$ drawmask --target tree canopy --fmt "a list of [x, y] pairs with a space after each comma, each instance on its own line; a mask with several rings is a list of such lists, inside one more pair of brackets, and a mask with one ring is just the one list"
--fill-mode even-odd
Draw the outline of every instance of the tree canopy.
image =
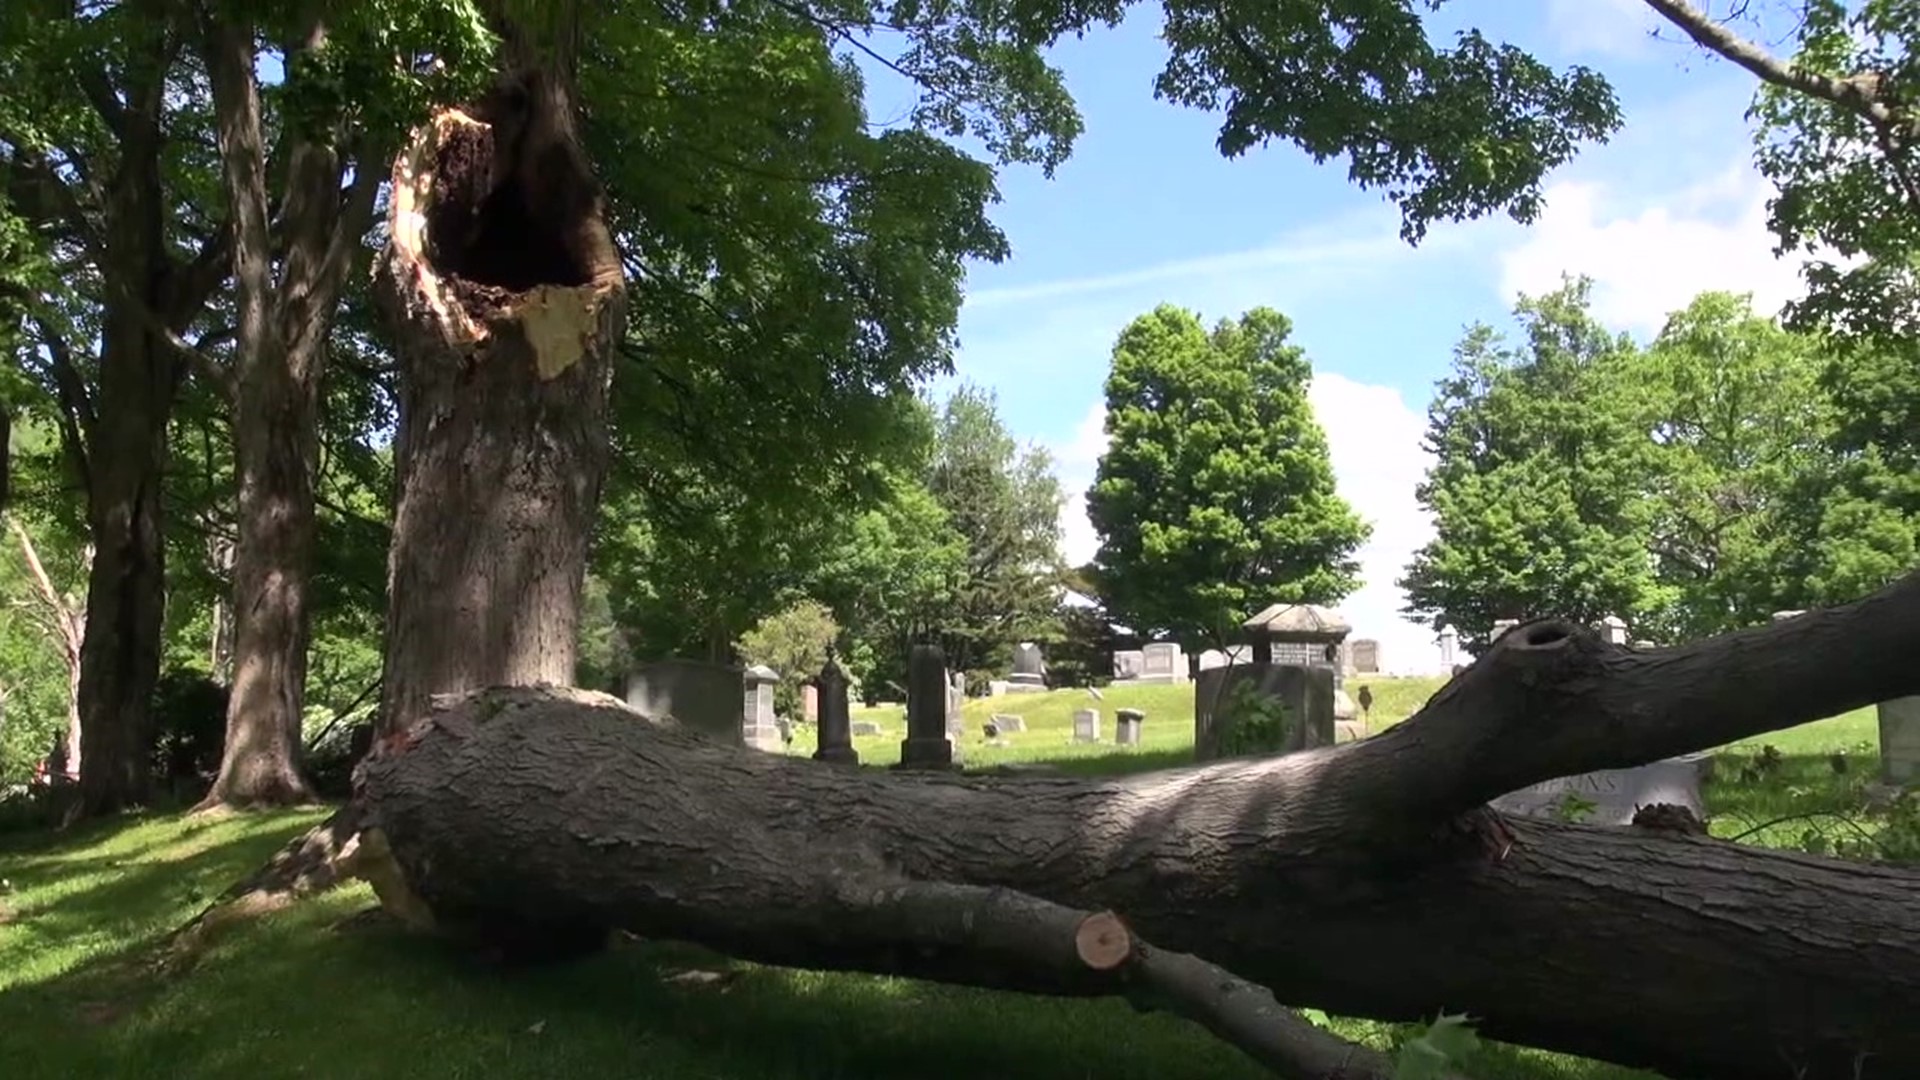
[[1088, 514], [1102, 543], [1094, 563], [1099, 592], [1111, 616], [1145, 635], [1172, 635], [1189, 646], [1224, 643], [1233, 627], [1265, 606], [1280, 601], [1335, 604], [1359, 585], [1354, 554], [1370, 530], [1336, 492], [1328, 446], [1307, 396], [1312, 369], [1303, 349], [1289, 342], [1291, 322], [1275, 310], [1260, 307], [1206, 330], [1195, 313], [1164, 304], [1126, 326], [1117, 340], [1106, 385], [1106, 432], [1110, 439], [1087, 497]]

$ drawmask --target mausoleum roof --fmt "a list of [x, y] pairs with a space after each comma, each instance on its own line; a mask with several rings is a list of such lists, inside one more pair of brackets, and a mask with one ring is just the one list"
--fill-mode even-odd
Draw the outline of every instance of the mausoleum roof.
[[1261, 611], [1241, 624], [1244, 630], [1278, 640], [1325, 640], [1342, 638], [1352, 631], [1351, 625], [1334, 609], [1312, 604], [1276, 603]]

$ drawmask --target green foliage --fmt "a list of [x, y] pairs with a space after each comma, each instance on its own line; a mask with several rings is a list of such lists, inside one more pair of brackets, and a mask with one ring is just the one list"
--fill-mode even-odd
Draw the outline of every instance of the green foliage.
[[156, 688], [153, 711], [153, 767], [156, 780], [182, 798], [197, 797], [219, 769], [226, 728], [227, 689], [197, 670], [176, 668], [163, 673]]
[[1216, 745], [1220, 755], [1227, 757], [1277, 753], [1285, 747], [1297, 719], [1280, 699], [1260, 692], [1252, 681], [1234, 681], [1222, 704], [1215, 708], [1216, 723], [1226, 722]]
[[1611, 89], [1599, 75], [1579, 66], [1559, 74], [1512, 46], [1490, 42], [1476, 30], [1462, 32], [1451, 50], [1434, 46], [1417, 9], [1426, 5], [1405, 0], [1372, 0], [1304, 5], [1238, 0], [1225, 4], [1167, 0], [1164, 36], [1172, 56], [1155, 83], [1159, 97], [1224, 114], [1218, 146], [1230, 158], [1277, 138], [1293, 142], [1318, 161], [1346, 154], [1349, 178], [1362, 189], [1380, 189], [1402, 209], [1404, 238], [1417, 242], [1436, 221], [1477, 217], [1501, 209], [1522, 223], [1535, 219], [1542, 205], [1541, 178], [1590, 141], [1604, 141], [1621, 122]]
[[1628, 619], [1636, 636], [1670, 640], [1705, 636], [1765, 621], [1772, 611], [1854, 601], [1920, 562], [1920, 427], [1920, 377], [1899, 353], [1791, 330], [1754, 313], [1747, 297], [1707, 292], [1674, 314], [1644, 352], [1600, 328], [1587, 312], [1587, 285], [1578, 281], [1544, 299], [1523, 301], [1518, 310], [1531, 349], [1510, 350], [1485, 326], [1468, 331], [1430, 415], [1428, 445], [1437, 458], [1419, 495], [1436, 516], [1438, 534], [1407, 570], [1408, 612], [1458, 627], [1468, 640], [1483, 640], [1494, 619], [1552, 614], [1593, 622], [1609, 613]]
[[1166, 304], [1132, 322], [1119, 336], [1106, 386], [1106, 430], [1110, 440], [1087, 498], [1088, 515], [1102, 541], [1095, 563], [1098, 590], [1112, 617], [1143, 634], [1174, 637], [1190, 648], [1219, 644], [1244, 619], [1275, 601], [1335, 603], [1358, 587], [1356, 551], [1370, 530], [1336, 493], [1327, 445], [1306, 394], [1312, 369], [1302, 349], [1288, 342], [1291, 322], [1272, 309], [1260, 308], [1206, 331], [1195, 314]]
[[590, 572], [585, 578], [579, 618], [575, 685], [622, 695], [620, 678], [631, 664], [625, 638], [614, 616], [610, 589], [606, 581]]
[[1576, 823], [1584, 821], [1597, 809], [1597, 804], [1584, 798], [1575, 792], [1568, 792], [1553, 806], [1553, 814], [1559, 820], [1569, 823]]
[[1062, 568], [1059, 557], [1059, 514], [1065, 499], [1048, 454], [1041, 447], [1020, 447], [1003, 426], [992, 393], [963, 385], [947, 399], [937, 425], [934, 451], [926, 473], [926, 490], [945, 512], [950, 526], [964, 546], [964, 570], [936, 609], [917, 613], [915, 632], [936, 634], [952, 669], [973, 670], [1002, 665], [1016, 642], [1053, 636]]
[[776, 692], [776, 707], [782, 715], [797, 718], [801, 713], [801, 688], [819, 674], [825, 666], [829, 651], [841, 631], [830, 610], [818, 602], [805, 600], [761, 620], [736, 643], [736, 650], [744, 662], [768, 666], [781, 677]]
[[1612, 613], [1633, 622], [1663, 609], [1666, 599], [1648, 554], [1656, 460], [1646, 424], [1645, 405], [1634, 380], [1634, 346], [1605, 330], [1589, 314], [1589, 283], [1581, 279], [1543, 297], [1522, 299], [1516, 307], [1525, 344], [1515, 349], [1484, 324], [1470, 328], [1455, 352], [1453, 373], [1440, 383], [1424, 443], [1436, 460], [1416, 494], [1435, 519], [1436, 537], [1416, 553], [1400, 584], [1408, 595], [1407, 614], [1457, 628], [1468, 647], [1485, 646], [1495, 620], [1551, 614], [1593, 623]]
[[[486, 87], [492, 74], [497, 39], [488, 26], [482, 6], [470, 0], [357, 0], [325, 6], [326, 39], [319, 48], [296, 47], [286, 54], [283, 83], [275, 89], [288, 127], [314, 133], [330, 133], [345, 121], [364, 136], [368, 147], [391, 149], [436, 106], [473, 99]], [[306, 30], [301, 21], [313, 18], [313, 8], [304, 4], [261, 4], [259, 0], [236, 0], [244, 16], [260, 20], [283, 41]]]
[[1438, 1080], [1476, 1051], [1480, 1044], [1477, 1034], [1464, 1015], [1442, 1013], [1422, 1032], [1403, 1041], [1395, 1060], [1394, 1080]]
[[1812, 560], [1804, 538], [1805, 520], [1825, 497], [1807, 482], [1830, 471], [1828, 448], [1836, 413], [1820, 382], [1828, 351], [1816, 338], [1782, 329], [1774, 320], [1753, 314], [1748, 297], [1706, 292], [1671, 317], [1650, 349], [1639, 356], [1633, 380], [1647, 404], [1650, 437], [1654, 445], [1649, 532], [1656, 573], [1668, 602], [1664, 611], [1646, 611], [1648, 636], [1698, 638], [1765, 621], [1773, 610], [1812, 605], [1807, 584], [1811, 564], [1842, 557], [1828, 549]]
[[1920, 296], [1920, 188], [1916, 188], [1916, 147], [1904, 134], [1917, 120], [1910, 88], [1915, 71], [1914, 48], [1920, 41], [1920, 10], [1906, 0], [1865, 0], [1859, 3], [1812, 2], [1795, 23], [1791, 65], [1820, 75], [1888, 81], [1879, 103], [1891, 113], [1886, 133], [1857, 112], [1798, 91], [1762, 83], [1750, 111], [1756, 123], [1756, 165], [1780, 189], [1770, 205], [1769, 224], [1782, 251], [1809, 257], [1807, 297], [1789, 306], [1793, 321], [1871, 344], [1896, 344], [1914, 339], [1913, 311]]

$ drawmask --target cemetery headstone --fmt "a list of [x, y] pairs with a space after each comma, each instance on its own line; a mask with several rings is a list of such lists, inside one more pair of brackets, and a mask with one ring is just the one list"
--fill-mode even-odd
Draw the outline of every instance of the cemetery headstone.
[[850, 735], [861, 737], [877, 737], [885, 734], [880, 724], [874, 721], [866, 720], [850, 722]]
[[765, 665], [754, 665], [746, 670], [743, 679], [743, 710], [741, 722], [742, 741], [748, 746], [763, 750], [780, 751], [784, 750], [786, 740], [775, 720], [774, 707], [774, 692], [780, 676]]
[[1356, 674], [1377, 674], [1380, 669], [1380, 642], [1376, 639], [1356, 639], [1349, 644], [1352, 671]]
[[1496, 641], [1503, 635], [1519, 625], [1519, 620], [1511, 619], [1502, 619], [1493, 622], [1491, 630], [1490, 641]]
[[1438, 636], [1441, 663], [1444, 670], [1452, 671], [1457, 663], [1457, 655], [1459, 640], [1458, 630], [1449, 625], [1440, 630]]
[[1200, 654], [1198, 661], [1199, 670], [1206, 671], [1225, 666], [1230, 662], [1229, 654], [1217, 649], [1209, 649]]
[[1177, 643], [1163, 643], [1150, 644], [1141, 649], [1142, 661], [1138, 681], [1145, 683], [1178, 684], [1188, 681], [1187, 665], [1183, 651]]
[[[1195, 761], [1205, 761], [1227, 756], [1229, 749], [1283, 754], [1335, 743], [1334, 670], [1324, 665], [1272, 664], [1238, 664], [1204, 672], [1195, 681]], [[1234, 714], [1244, 695], [1248, 701], [1275, 701], [1284, 714], [1284, 726], [1266, 729], [1256, 737], [1234, 729], [1242, 718]]]
[[1009, 733], [1023, 733], [1027, 730], [1023, 716], [1014, 714], [993, 714], [991, 720], [1002, 735]]
[[639, 664], [628, 673], [625, 697], [628, 705], [647, 716], [671, 720], [688, 729], [732, 745], [742, 745], [744, 731], [742, 697], [744, 674], [740, 668], [690, 659], [672, 658]]
[[819, 690], [814, 684], [810, 683], [803, 686], [801, 695], [802, 717], [806, 723], [817, 723], [819, 715]]
[[1122, 650], [1114, 652], [1113, 661], [1113, 680], [1117, 682], [1130, 682], [1140, 679], [1144, 665], [1144, 652], [1140, 650]]
[[1600, 635], [1605, 643], [1617, 645], [1627, 645], [1629, 638], [1629, 628], [1625, 620], [1616, 615], [1608, 615], [1601, 620], [1600, 627]]
[[1118, 745], [1127, 746], [1136, 746], [1140, 744], [1142, 735], [1142, 727], [1145, 716], [1144, 710], [1130, 708], [1117, 709], [1116, 720], [1115, 740]]
[[858, 765], [859, 758], [851, 742], [852, 733], [848, 680], [836, 657], [830, 654], [826, 663], [811, 689], [816, 690], [818, 747], [813, 756], [817, 760]]
[[1091, 743], [1100, 741], [1100, 714], [1098, 710], [1089, 708], [1076, 710], [1073, 715], [1073, 741], [1077, 743]]
[[902, 741], [898, 769], [946, 769], [954, 767], [954, 748], [948, 734], [948, 721], [952, 691], [945, 665], [944, 653], [936, 644], [913, 645], [909, 658], [907, 717], [907, 737]]
[[1683, 806], [1704, 820], [1705, 812], [1700, 786], [1711, 765], [1711, 755], [1699, 752], [1627, 769], [1602, 770], [1547, 780], [1494, 799], [1491, 806], [1504, 813], [1540, 818], [1570, 818], [1584, 823], [1615, 826], [1630, 824], [1639, 807], [1660, 803]]
[[1877, 707], [1881, 761], [1881, 779], [1887, 783], [1903, 787], [1920, 782], [1920, 696], [1908, 696], [1881, 702]]
[[967, 696], [968, 680], [963, 671], [952, 671], [949, 675], [950, 692], [947, 700], [946, 729], [952, 749], [953, 760], [956, 766], [963, 763], [964, 755], [963, 746], [965, 735], [963, 709]]
[[1044, 676], [1045, 662], [1041, 647], [1034, 642], [1022, 642], [1015, 646], [1013, 657], [1013, 669], [1006, 681], [1008, 693], [1043, 692], [1046, 688]]

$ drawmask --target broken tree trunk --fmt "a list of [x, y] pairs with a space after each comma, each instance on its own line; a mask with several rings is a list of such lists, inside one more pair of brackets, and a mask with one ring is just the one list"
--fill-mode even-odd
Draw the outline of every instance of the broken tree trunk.
[[703, 943], [742, 958], [803, 967], [884, 972], [1050, 993], [1104, 992], [1047, 967], [1006, 962], [879, 917], [903, 886], [997, 887], [1079, 911], [1115, 913], [1156, 946], [1219, 960], [1289, 1003], [1384, 1019], [1428, 1019], [1441, 1010], [1471, 1014], [1487, 1036], [1661, 1070], [1676, 1078], [1888, 1078], [1920, 1074], [1920, 1030], [1909, 1021], [1920, 992], [1920, 872], [1751, 848], [1639, 826], [1620, 830], [1498, 818], [1483, 800], [1541, 779], [1701, 749], [1920, 689], [1907, 649], [1920, 635], [1920, 574], [1861, 603], [1668, 651], [1626, 651], [1552, 620], [1519, 627], [1407, 723], [1371, 739], [1295, 755], [1104, 780], [922, 776], [838, 769], [724, 746], [643, 718], [609, 697], [565, 690], [499, 689], [449, 703], [366, 762], [357, 799], [369, 826], [359, 868], [397, 915], [499, 945], [576, 947], [612, 928]]
[[401, 377], [395, 459], [399, 490], [391, 545], [382, 722], [392, 731], [423, 711], [429, 695], [495, 684], [571, 683], [588, 534], [597, 509], [608, 451], [607, 413], [613, 350], [624, 330], [625, 273], [607, 227], [603, 198], [579, 145], [566, 53], [530, 46], [507, 26], [495, 92], [469, 110], [445, 110], [420, 132], [394, 165], [389, 246], [379, 266], [376, 293], [394, 336]]

